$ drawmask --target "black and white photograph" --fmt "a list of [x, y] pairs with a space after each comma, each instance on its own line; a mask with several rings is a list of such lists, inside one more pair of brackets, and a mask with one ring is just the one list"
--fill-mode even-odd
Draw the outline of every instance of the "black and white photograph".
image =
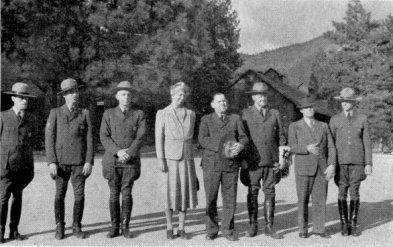
[[1, 0], [0, 225], [0, 246], [247, 246], [324, 247], [393, 246], [393, 0], [50, 0]]

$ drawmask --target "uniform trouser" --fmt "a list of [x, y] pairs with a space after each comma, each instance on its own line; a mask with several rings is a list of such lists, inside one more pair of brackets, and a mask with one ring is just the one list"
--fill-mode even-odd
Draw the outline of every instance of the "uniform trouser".
[[221, 226], [223, 235], [229, 235], [233, 234], [234, 228], [234, 216], [236, 208], [237, 187], [238, 175], [238, 170], [232, 172], [222, 171], [212, 171], [204, 170], [203, 172], [205, 192], [206, 196], [206, 227], [208, 235], [217, 234], [219, 230], [218, 220], [217, 205], [218, 191], [221, 183], [221, 190], [223, 201], [222, 223]]
[[356, 165], [350, 164], [344, 165], [340, 164], [338, 170], [339, 168], [338, 177], [338, 184], [339, 190], [338, 199], [342, 200], [346, 200], [347, 199], [348, 191], [349, 189], [349, 192], [351, 200], [359, 200], [359, 192], [361, 181], [363, 181], [366, 177], [364, 170], [364, 166], [362, 165]]
[[5, 176], [0, 179], [0, 226], [3, 227], [6, 225], [8, 210], [8, 201], [12, 194], [13, 197], [11, 206], [10, 219], [10, 229], [17, 229], [20, 221], [22, 206], [22, 193], [24, 188], [32, 181], [34, 174], [33, 170], [29, 169], [28, 171], [15, 174], [13, 174], [10, 172]]
[[318, 168], [315, 176], [308, 176], [296, 175], [296, 185], [298, 201], [298, 224], [300, 233], [304, 233], [308, 231], [308, 207], [310, 196], [312, 197], [312, 208], [313, 228], [313, 232], [318, 233], [323, 233], [325, 230], [326, 206], [326, 202], [328, 186], [328, 182], [326, 180], [319, 167]]
[[274, 198], [275, 196], [275, 184], [273, 167], [257, 167], [259, 168], [249, 170], [250, 184], [248, 192], [249, 195], [254, 195], [258, 196], [259, 192], [260, 187], [261, 189], [260, 180], [262, 180], [262, 191], [264, 192], [265, 198], [266, 199]]
[[120, 193], [122, 197], [122, 219], [127, 221], [125, 223], [129, 222], [133, 204], [132, 192], [132, 188], [135, 180], [139, 177], [140, 172], [140, 168], [112, 168], [107, 175], [109, 188], [110, 188], [110, 198], [109, 202], [111, 218], [112, 224], [117, 225], [120, 223]]
[[68, 182], [71, 178], [71, 183], [73, 187], [75, 202], [74, 200], [73, 217], [73, 224], [80, 227], [81, 222], [83, 215], [84, 205], [84, 201], [85, 197], [84, 193], [86, 176], [83, 175], [83, 165], [59, 165], [58, 170], [58, 174], [55, 180], [56, 186], [55, 205], [55, 216], [56, 224], [60, 223], [64, 224], [65, 203], [64, 202], [68, 186]]

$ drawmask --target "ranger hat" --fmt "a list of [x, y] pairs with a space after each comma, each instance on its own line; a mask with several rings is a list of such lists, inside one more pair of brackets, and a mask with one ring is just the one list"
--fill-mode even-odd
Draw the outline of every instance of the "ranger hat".
[[246, 93], [251, 94], [267, 94], [268, 90], [268, 87], [265, 83], [261, 82], [255, 82], [253, 85], [252, 89], [251, 91], [247, 91]]
[[37, 97], [31, 94], [30, 93], [30, 89], [28, 84], [20, 82], [16, 82], [18, 83], [13, 84], [11, 91], [5, 91], [2, 93], [15, 96], [32, 97]]
[[300, 99], [297, 105], [298, 110], [299, 109], [308, 108], [316, 105], [316, 103], [310, 99], [306, 97], [301, 99]]
[[63, 80], [60, 85], [61, 89], [61, 91], [57, 94], [60, 95], [65, 95], [69, 92], [73, 90], [79, 89], [80, 88], [84, 86], [82, 85], [78, 85], [76, 81], [77, 80], [75, 80], [71, 78], [66, 78], [68, 79]]
[[114, 93], [118, 93], [117, 92], [122, 90], [126, 90], [132, 93], [135, 93], [136, 91], [134, 87], [133, 87], [129, 81], [123, 81], [119, 83], [118, 84], [113, 90]]
[[341, 101], [359, 101], [363, 98], [359, 97], [355, 97], [355, 91], [351, 88], [347, 87], [347, 88], [342, 89], [339, 96], [333, 98]]

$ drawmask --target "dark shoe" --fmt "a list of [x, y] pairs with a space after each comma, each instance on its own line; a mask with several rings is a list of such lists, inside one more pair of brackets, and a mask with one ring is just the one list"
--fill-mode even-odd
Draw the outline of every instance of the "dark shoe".
[[246, 237], [254, 237], [256, 236], [258, 231], [258, 227], [257, 224], [251, 224], [249, 229], [246, 233]]
[[59, 240], [64, 239], [65, 236], [64, 231], [64, 225], [66, 224], [62, 223], [57, 223], [56, 228], [55, 239]]
[[322, 233], [312, 233], [322, 238], [326, 238], [327, 239], [331, 237], [326, 233], [324, 232]]
[[266, 225], [265, 230], [265, 234], [269, 236], [274, 239], [280, 239], [283, 237], [277, 233], [274, 229], [273, 225], [274, 221], [275, 202], [275, 198], [274, 197], [272, 198], [265, 199], [264, 206], [264, 214]]
[[342, 199], [339, 199], [338, 202], [338, 208], [340, 217], [341, 229], [341, 235], [344, 236], [348, 236], [349, 234], [348, 214], [347, 203], [347, 201]]
[[5, 242], [4, 235], [5, 231], [5, 227], [0, 227], [0, 243], [4, 243]]
[[10, 240], [15, 240], [22, 241], [27, 239], [27, 238], [21, 235], [18, 231], [19, 230], [10, 230], [9, 237]]
[[351, 222], [350, 223], [350, 234], [355, 237], [360, 236], [360, 233], [357, 226], [358, 213], [359, 209], [359, 200], [351, 200], [350, 203], [350, 217], [349, 217]]
[[77, 226], [73, 226], [73, 234], [76, 238], [81, 239], [87, 238], [86, 237], [85, 233], [81, 230], [81, 227]]
[[176, 237], [173, 235], [173, 229], [170, 230], [167, 230], [166, 233], [167, 239], [172, 240]]
[[206, 240], [213, 240], [217, 238], [217, 234], [208, 234], [205, 236]]
[[120, 232], [119, 227], [112, 227], [110, 231], [107, 233], [106, 237], [108, 238], [112, 238], [116, 237], [120, 235]]
[[128, 226], [123, 226], [122, 229], [122, 235], [126, 238], [128, 239], [133, 238], [133, 234], [129, 231], [129, 226], [127, 225]]
[[177, 234], [177, 238], [178, 237], [182, 239], [187, 239], [187, 235], [184, 229], [182, 230], [178, 230]]
[[299, 233], [299, 237], [302, 238], [308, 238], [308, 233]]
[[236, 241], [237, 240], [234, 234], [230, 234], [223, 236], [229, 241]]

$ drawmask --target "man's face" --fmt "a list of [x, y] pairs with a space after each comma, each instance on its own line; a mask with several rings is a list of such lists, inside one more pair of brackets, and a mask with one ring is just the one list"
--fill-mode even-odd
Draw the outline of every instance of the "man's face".
[[312, 118], [313, 117], [315, 112], [313, 107], [311, 106], [307, 108], [304, 108], [300, 110], [304, 117]]
[[78, 104], [79, 98], [79, 90], [77, 89], [73, 89], [75, 90], [72, 90], [68, 92], [63, 96], [65, 99], [67, 105], [71, 105], [71, 106], [76, 104], [77, 102]]
[[28, 105], [28, 97], [22, 96], [12, 96], [11, 98], [14, 104], [14, 107], [20, 110], [26, 110]]
[[268, 102], [268, 98], [266, 94], [256, 94], [252, 95], [252, 97], [253, 100], [255, 105], [259, 108], [266, 107]]
[[129, 106], [131, 102], [131, 93], [127, 90], [121, 90], [116, 93], [116, 96], [115, 96], [118, 101], [120, 106]]
[[227, 110], [227, 101], [224, 95], [222, 94], [216, 94], [213, 99], [211, 106], [217, 114], [224, 114]]
[[354, 105], [354, 103], [350, 101], [345, 101], [341, 102], [342, 109], [347, 112], [353, 109]]

